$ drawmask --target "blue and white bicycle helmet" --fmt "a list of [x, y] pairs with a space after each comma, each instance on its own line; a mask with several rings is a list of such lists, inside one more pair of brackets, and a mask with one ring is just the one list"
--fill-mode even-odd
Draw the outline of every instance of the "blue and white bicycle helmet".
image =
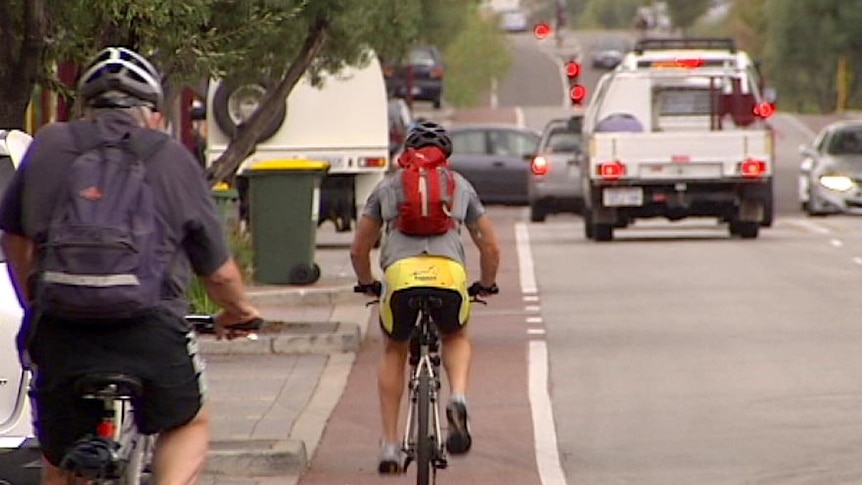
[[85, 105], [95, 107], [121, 107], [146, 106], [156, 110], [161, 110], [164, 99], [160, 73], [150, 62], [138, 53], [123, 47], [108, 47], [98, 53], [83, 71], [78, 83], [78, 93]]

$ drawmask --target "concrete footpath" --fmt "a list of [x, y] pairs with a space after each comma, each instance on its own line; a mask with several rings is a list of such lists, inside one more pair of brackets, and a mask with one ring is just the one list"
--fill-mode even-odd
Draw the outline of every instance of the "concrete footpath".
[[321, 267], [321, 276], [317, 283], [305, 286], [252, 286], [248, 290], [268, 324], [255, 340], [217, 341], [210, 337], [199, 337], [199, 345], [207, 366], [209, 401], [212, 409], [211, 448], [204, 477], [200, 483], [206, 485], [294, 484], [306, 468], [321, 437], [331, 412], [340, 397], [361, 342], [366, 333], [372, 308], [365, 305], [367, 298], [352, 292], [355, 279], [349, 257], [349, 246], [353, 233], [336, 233], [332, 224], [326, 223], [318, 230], [315, 262]]

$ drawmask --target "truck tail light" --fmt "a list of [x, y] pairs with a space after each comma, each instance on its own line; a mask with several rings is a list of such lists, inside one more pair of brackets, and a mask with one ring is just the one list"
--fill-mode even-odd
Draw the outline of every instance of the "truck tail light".
[[435, 79], [439, 79], [443, 78], [444, 74], [444, 69], [441, 67], [435, 67], [431, 72], [431, 77]]
[[751, 158], [747, 159], [740, 163], [740, 172], [743, 177], [750, 178], [758, 178], [763, 176], [767, 169], [765, 161]]
[[626, 166], [618, 160], [610, 162], [606, 162], [598, 165], [597, 169], [598, 171], [598, 175], [607, 180], [616, 180], [627, 174], [626, 173]]
[[531, 163], [530, 168], [533, 174], [538, 175], [545, 175], [549, 170], [549, 164], [546, 158], [542, 156], [537, 156], [532, 159]]
[[360, 158], [358, 162], [358, 166], [363, 168], [378, 167], [386, 167], [386, 158], [380, 157], [374, 157], [372, 158]]

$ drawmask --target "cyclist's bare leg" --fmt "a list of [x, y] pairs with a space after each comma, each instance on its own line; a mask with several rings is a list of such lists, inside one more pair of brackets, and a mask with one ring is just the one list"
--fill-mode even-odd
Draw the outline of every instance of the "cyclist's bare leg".
[[83, 480], [76, 481], [69, 473], [61, 471], [59, 468], [51, 464], [43, 457], [42, 462], [41, 485], [73, 485], [84, 484]]
[[405, 384], [404, 372], [406, 360], [409, 353], [409, 342], [400, 342], [386, 337], [384, 351], [378, 368], [378, 387], [384, 438], [387, 442], [399, 442], [398, 427], [399, 412]]
[[209, 438], [209, 407], [205, 405], [189, 423], [159, 434], [155, 446], [153, 462], [156, 485], [192, 485], [197, 483], [199, 475], [203, 469], [207, 453]]
[[447, 375], [450, 386], [450, 394], [459, 394], [462, 396], [466, 395], [471, 364], [472, 352], [471, 342], [465, 328], [459, 331], [442, 336], [443, 347], [442, 354], [443, 362]]

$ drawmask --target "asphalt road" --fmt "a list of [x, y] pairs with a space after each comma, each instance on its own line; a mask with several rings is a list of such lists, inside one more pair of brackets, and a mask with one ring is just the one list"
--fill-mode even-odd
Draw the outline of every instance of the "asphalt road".
[[[595, 484], [862, 484], [862, 354], [856, 290], [862, 282], [862, 219], [846, 217], [810, 219], [800, 213], [796, 196], [797, 145], [808, 142], [823, 120], [780, 114], [771, 119], [777, 131], [777, 221], [755, 241], [730, 238], [726, 227], [711, 220], [649, 221], [616, 232], [613, 243], [598, 244], [584, 240], [582, 219], [569, 215], [551, 217], [545, 224], [530, 224], [524, 208], [491, 207], [502, 243], [501, 295], [475, 313], [470, 327], [477, 349], [470, 394], [476, 449], [440, 473], [440, 483]], [[374, 376], [381, 338], [372, 331], [302, 485], [382, 483], [374, 470], [379, 433]], [[548, 119], [571, 112], [562, 102], [562, 80], [543, 46], [525, 35], [512, 38], [517, 55], [510, 77], [501, 81], [497, 109], [472, 110], [470, 115], [540, 129]], [[599, 77], [585, 62], [585, 83]], [[385, 483], [412, 483], [410, 475]], [[476, 254], [471, 250], [471, 273], [476, 274]], [[470, 116], [458, 116], [457, 123], [470, 123]]]

